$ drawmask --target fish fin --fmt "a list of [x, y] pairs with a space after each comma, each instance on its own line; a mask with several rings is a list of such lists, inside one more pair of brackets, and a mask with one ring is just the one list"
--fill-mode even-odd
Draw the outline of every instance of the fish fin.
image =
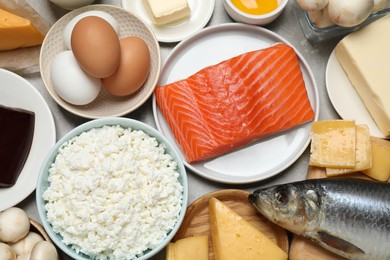
[[364, 256], [365, 252], [360, 248], [347, 241], [340, 238], [334, 236], [328, 233], [323, 231], [319, 231], [318, 234], [320, 241], [326, 245], [328, 247], [332, 248], [333, 250], [340, 251], [346, 254], [356, 256]]

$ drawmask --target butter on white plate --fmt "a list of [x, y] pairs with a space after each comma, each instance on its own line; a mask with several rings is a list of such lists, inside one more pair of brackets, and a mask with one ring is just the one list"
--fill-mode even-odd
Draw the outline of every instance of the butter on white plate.
[[385, 137], [390, 137], [390, 86], [389, 88], [390, 76], [389, 70], [390, 64], [390, 14], [368, 25], [363, 28], [344, 37], [336, 47], [336, 56], [350, 80], [356, 91], [359, 95], [374, 120]]
[[145, 0], [148, 11], [151, 17], [154, 24], [158, 25], [162, 25], [174, 22], [185, 18], [190, 16], [191, 12], [190, 8], [188, 4], [187, 0], [172, 0], [168, 1], [164, 0]]

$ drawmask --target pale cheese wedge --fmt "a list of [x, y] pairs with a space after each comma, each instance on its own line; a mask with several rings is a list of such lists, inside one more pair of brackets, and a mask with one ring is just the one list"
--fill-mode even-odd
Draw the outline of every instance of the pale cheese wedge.
[[385, 181], [389, 180], [390, 176], [390, 141], [383, 139], [375, 137], [371, 137], [372, 159], [372, 167], [366, 170], [362, 171], [363, 173], [376, 180]]
[[288, 258], [287, 253], [280, 248], [271, 240], [239, 215], [216, 198], [210, 198], [209, 205], [210, 225], [215, 258], [217, 260], [235, 260], [239, 259], [274, 260], [284, 260]]
[[0, 50], [10, 50], [19, 48], [23, 47], [27, 47], [40, 45], [43, 41], [44, 35], [37, 30], [32, 24], [30, 20], [21, 17], [0, 8]]
[[360, 124], [356, 126], [356, 160], [354, 168], [326, 168], [326, 174], [329, 176], [334, 176], [354, 172], [361, 171], [370, 168], [372, 165], [372, 158], [371, 143], [370, 138], [369, 129], [367, 125]]
[[355, 121], [349, 120], [323, 120], [313, 122], [311, 132], [311, 151], [309, 164], [314, 166], [334, 168], [354, 168], [356, 159], [355, 151], [356, 147], [356, 132]]

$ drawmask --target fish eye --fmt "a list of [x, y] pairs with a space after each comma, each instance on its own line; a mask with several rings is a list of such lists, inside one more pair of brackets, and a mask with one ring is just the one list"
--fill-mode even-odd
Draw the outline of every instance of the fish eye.
[[288, 195], [285, 189], [277, 189], [275, 192], [275, 197], [276, 201], [280, 204], [284, 204], [283, 205], [287, 203], [288, 201]]

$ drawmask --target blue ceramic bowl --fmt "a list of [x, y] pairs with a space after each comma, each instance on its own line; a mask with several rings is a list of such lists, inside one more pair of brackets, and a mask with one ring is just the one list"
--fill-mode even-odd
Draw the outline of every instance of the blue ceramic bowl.
[[163, 249], [175, 235], [183, 221], [187, 206], [188, 196], [188, 187], [186, 170], [178, 154], [169, 141], [159, 132], [157, 130], [146, 124], [132, 119], [117, 117], [113, 118], [106, 118], [93, 120], [83, 124], [75, 128], [62, 137], [49, 152], [46, 157], [40, 170], [36, 190], [36, 201], [39, 215], [42, 225], [54, 243], [66, 254], [74, 259], [91, 259], [91, 258], [83, 254], [77, 252], [62, 242], [62, 237], [53, 231], [52, 227], [47, 220], [45, 208], [45, 200], [41, 197], [50, 184], [48, 181], [49, 169], [57, 156], [58, 150], [63, 143], [74, 137], [79, 135], [83, 132], [87, 131], [93, 128], [99, 128], [105, 125], [119, 125], [125, 128], [129, 128], [136, 130], [141, 130], [150, 136], [155, 137], [158, 142], [166, 145], [166, 153], [170, 154], [177, 163], [178, 167], [177, 170], [179, 174], [179, 181], [183, 187], [183, 200], [181, 210], [177, 221], [172, 230], [168, 233], [166, 238], [156, 247], [145, 251], [143, 255], [136, 259], [148, 259]]

